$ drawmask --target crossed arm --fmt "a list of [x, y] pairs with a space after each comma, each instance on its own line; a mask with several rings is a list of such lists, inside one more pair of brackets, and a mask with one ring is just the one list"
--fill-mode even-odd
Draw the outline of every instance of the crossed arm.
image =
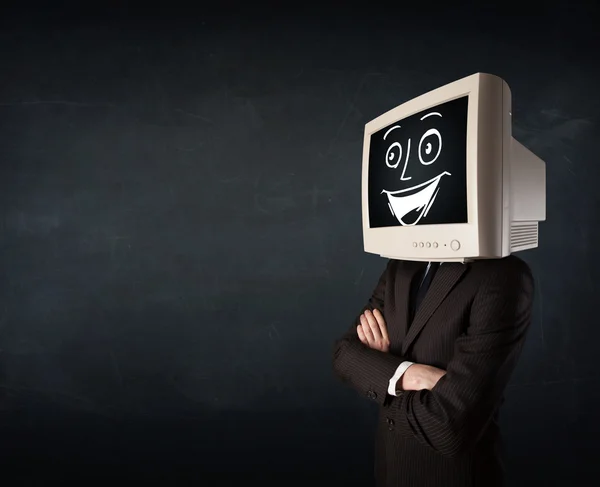
[[506, 267], [495, 266], [481, 285], [472, 305], [470, 321], [466, 334], [456, 339], [453, 357], [444, 371], [420, 364], [410, 365], [402, 378], [402, 388], [406, 391], [395, 397], [387, 395], [387, 385], [395, 370], [406, 358], [388, 353], [389, 341], [383, 318], [385, 284], [387, 272], [382, 275], [372, 296], [349, 331], [336, 344], [334, 354], [334, 370], [339, 377], [360, 392], [388, 408], [387, 415], [394, 420], [396, 434], [415, 436], [418, 440], [444, 455], [451, 456], [471, 448], [480, 437], [499, 402], [518, 360], [531, 318], [531, 305], [533, 298], [533, 280], [529, 271], [525, 266], [514, 264]]
[[[363, 345], [367, 346], [372, 349], [378, 350], [385, 353], [389, 352], [389, 337], [385, 320], [379, 309], [375, 308], [373, 310], [367, 309], [359, 316], [359, 323], [356, 330], [358, 337]], [[440, 378], [446, 374], [446, 371], [429, 365], [411, 363], [400, 377], [398, 386], [403, 391], [416, 391], [425, 389], [430, 390], [436, 385]]]

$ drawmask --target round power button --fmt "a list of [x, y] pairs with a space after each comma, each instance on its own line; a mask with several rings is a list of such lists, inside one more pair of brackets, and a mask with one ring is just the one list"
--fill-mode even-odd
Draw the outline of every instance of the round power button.
[[457, 240], [453, 240], [450, 245], [452, 250], [457, 251], [460, 249], [460, 242]]

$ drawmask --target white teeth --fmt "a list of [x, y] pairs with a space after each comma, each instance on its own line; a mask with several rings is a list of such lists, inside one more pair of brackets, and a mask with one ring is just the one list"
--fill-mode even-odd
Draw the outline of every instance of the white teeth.
[[[441, 178], [445, 175], [451, 175], [447, 172], [444, 172], [434, 178], [419, 185], [409, 188], [392, 192], [386, 191], [381, 192], [387, 194], [389, 203], [390, 210], [402, 225], [407, 226], [411, 226], [417, 224], [420, 220], [429, 210], [434, 201]], [[411, 223], [404, 222], [403, 217], [415, 210], [420, 212], [415, 222]], [[422, 186], [422, 189], [415, 193], [403, 196], [402, 193], [411, 191]]]

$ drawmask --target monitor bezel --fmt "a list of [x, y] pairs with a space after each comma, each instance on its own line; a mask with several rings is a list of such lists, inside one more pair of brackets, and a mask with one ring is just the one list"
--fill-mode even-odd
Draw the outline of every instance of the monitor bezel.
[[[502, 80], [494, 75], [478, 73], [443, 86], [406, 102], [377, 117], [365, 125], [362, 168], [362, 207], [364, 251], [390, 258], [411, 260], [459, 261], [498, 254], [497, 238], [498, 218], [502, 218], [501, 211], [505, 201], [498, 201], [497, 194], [502, 198], [503, 176], [497, 171], [502, 171], [502, 136], [498, 145], [498, 131], [502, 131]], [[466, 138], [467, 150], [467, 223], [439, 224], [374, 228], [369, 227], [368, 192], [369, 149], [371, 135], [384, 127], [420, 112], [465, 96], [468, 98]], [[482, 184], [493, 194], [491, 198], [482, 198]], [[490, 161], [487, 167], [478, 167], [477, 161], [483, 157]], [[481, 153], [480, 143], [484, 139], [487, 148], [485, 155]]]

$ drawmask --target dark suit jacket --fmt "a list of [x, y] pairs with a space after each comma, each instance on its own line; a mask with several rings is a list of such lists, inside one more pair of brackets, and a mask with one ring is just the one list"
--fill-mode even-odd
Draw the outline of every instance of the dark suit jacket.
[[[408, 324], [409, 292], [411, 281], [427, 263], [390, 260], [364, 310], [378, 308], [385, 317], [391, 344], [388, 354], [370, 349], [361, 343], [356, 332], [358, 317], [344, 336], [336, 342], [333, 361], [336, 374], [360, 393], [380, 405], [375, 452], [375, 475], [380, 486], [427, 487], [494, 487], [503, 485], [503, 471], [500, 452], [501, 440], [498, 427], [498, 409], [503, 400], [503, 393], [520, 354], [530, 322], [534, 291], [532, 274], [526, 263], [514, 256], [502, 259], [477, 261], [470, 263], [445, 263], [441, 265], [412, 323]], [[432, 390], [406, 391], [397, 396], [387, 395], [388, 381], [403, 360], [435, 366], [447, 371]]]

